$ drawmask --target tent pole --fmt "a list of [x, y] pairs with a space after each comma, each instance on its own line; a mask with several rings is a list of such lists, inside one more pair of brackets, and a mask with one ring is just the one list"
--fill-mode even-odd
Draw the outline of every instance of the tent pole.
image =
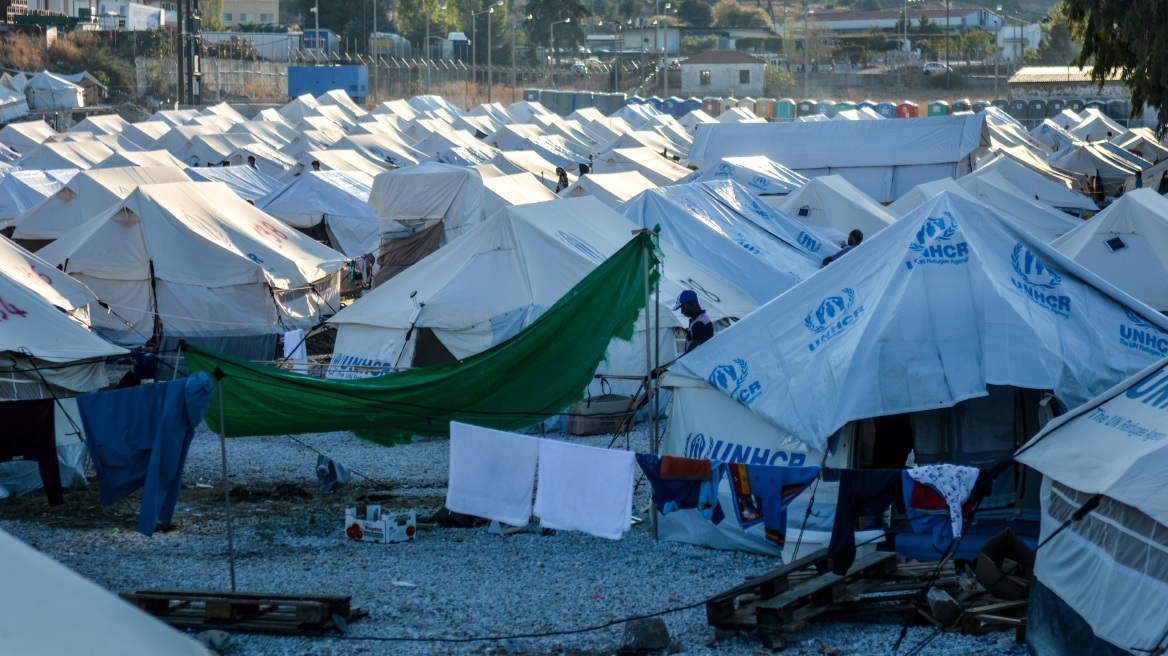
[[[645, 356], [646, 374], [645, 385], [647, 397], [647, 407], [650, 412], [650, 448], [652, 452], [656, 452], [654, 447], [655, 437], [655, 418], [652, 414], [653, 408], [653, 387], [652, 378], [653, 374], [651, 357], [652, 353], [652, 334], [650, 330], [650, 315], [649, 310], [651, 297], [649, 284], [648, 247], [642, 251], [642, 263], [645, 304], [645, 326], [646, 330], [645, 343], [646, 352]], [[650, 521], [652, 536], [656, 540], [658, 536], [657, 518], [655, 510], [651, 505], [650, 510]]]
[[233, 538], [233, 528], [230, 497], [229, 492], [226, 444], [224, 407], [222, 388], [222, 372], [217, 370], [216, 383], [216, 391], [218, 399], [219, 425], [221, 440], [222, 475], [227, 525], [227, 535], [231, 588], [232, 593], [236, 592], [236, 577]]

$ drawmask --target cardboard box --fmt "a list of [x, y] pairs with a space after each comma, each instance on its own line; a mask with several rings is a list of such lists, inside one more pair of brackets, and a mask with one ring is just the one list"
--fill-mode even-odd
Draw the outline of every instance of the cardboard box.
[[378, 543], [393, 543], [413, 540], [416, 533], [416, 514], [414, 510], [402, 513], [384, 514], [379, 504], [346, 509], [345, 532], [350, 539]]
[[1006, 600], [1019, 600], [1029, 597], [1029, 586], [1034, 558], [1034, 551], [1008, 528], [985, 543], [978, 554], [976, 570], [977, 581], [993, 596]]
[[569, 433], [573, 435], [596, 435], [615, 433], [628, 414], [632, 399], [626, 396], [611, 394], [589, 398], [569, 408]]

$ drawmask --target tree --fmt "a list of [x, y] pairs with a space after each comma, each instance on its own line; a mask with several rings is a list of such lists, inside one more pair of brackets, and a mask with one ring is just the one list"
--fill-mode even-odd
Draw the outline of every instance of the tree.
[[784, 67], [776, 66], [767, 64], [764, 69], [764, 96], [771, 98], [778, 98], [782, 97], [784, 91], [795, 87], [797, 83], [792, 74]]
[[[349, 0], [344, 2], [326, 1], [319, 2], [319, 25], [322, 30], [330, 30], [344, 38], [356, 40], [360, 52], [366, 51], [368, 47], [366, 32], [372, 32], [373, 17], [376, 12], [379, 32], [390, 22], [386, 10], [387, 6], [385, 0]], [[423, 40], [425, 32], [425, 14], [421, 12], [422, 0], [401, 0], [399, 10], [404, 22], [414, 29], [414, 20], [421, 26], [414, 35], [404, 28], [406, 37], [419, 41]], [[297, 4], [304, 29], [315, 29], [316, 19], [311, 9], [317, 6], [317, 0], [298, 0]], [[441, 22], [437, 9], [437, 0], [426, 0], [433, 11], [432, 26]], [[409, 22], [405, 17], [406, 13], [411, 13]]]
[[527, 13], [533, 18], [525, 22], [525, 28], [529, 43], [551, 46], [551, 33], [553, 22], [571, 19], [570, 23], [558, 23], [554, 25], [556, 48], [574, 48], [584, 43], [585, 36], [582, 28], [583, 20], [590, 15], [588, 9], [578, 0], [529, 0], [526, 6]]
[[756, 7], [746, 7], [733, 0], [722, 0], [712, 8], [713, 24], [716, 27], [743, 28], [765, 28], [770, 26], [770, 21], [765, 11]]
[[692, 27], [699, 28], [706, 28], [712, 26], [713, 22], [713, 16], [709, 6], [701, 0], [682, 0], [679, 6], [678, 18], [686, 24]]
[[203, 29], [209, 31], [225, 31], [226, 25], [222, 19], [224, 0], [205, 0], [200, 3], [200, 13], [203, 17]]
[[682, 37], [680, 44], [681, 55], [692, 55], [716, 49], [718, 45], [718, 37], [714, 35], [703, 36], [705, 37], [691, 36]]
[[1141, 116], [1145, 103], [1158, 111], [1157, 132], [1162, 137], [1168, 130], [1168, 79], [1161, 73], [1168, 54], [1168, 32], [1163, 28], [1168, 22], [1168, 4], [1160, 0], [1131, 0], [1127, 2], [1102, 2], [1098, 0], [1063, 0], [1072, 35], [1083, 39], [1083, 48], [1074, 61], [1075, 65], [1090, 69], [1092, 80], [1100, 85], [1117, 73], [1131, 91], [1131, 110], [1134, 117]]
[[[425, 39], [426, 31], [426, 17], [429, 12], [430, 36], [445, 35], [449, 30], [461, 30], [463, 15], [453, 3], [448, 4], [446, 9], [441, 8], [438, 0], [398, 0], [398, 25], [401, 31], [400, 33], [413, 43], [422, 43]], [[325, 28], [325, 12], [322, 4], [321, 28]], [[355, 2], [351, 3], [330, 3], [330, 6], [336, 4], [360, 4]], [[383, 23], [379, 15], [379, 26]], [[314, 0], [300, 0], [304, 2], [311, 2]]]
[[976, 29], [972, 29], [961, 37], [959, 48], [963, 57], [968, 60], [975, 60], [980, 61], [985, 59], [993, 52], [996, 47], [993, 36], [986, 30]]
[[1034, 51], [1027, 51], [1031, 56], [1028, 62], [1040, 65], [1058, 65], [1063, 66], [1070, 65], [1079, 54], [1081, 50], [1081, 43], [1071, 34], [1071, 27], [1066, 14], [1066, 8], [1064, 4], [1060, 3], [1051, 8], [1048, 14], [1048, 20], [1043, 23], [1042, 28], [1043, 35], [1038, 48]]

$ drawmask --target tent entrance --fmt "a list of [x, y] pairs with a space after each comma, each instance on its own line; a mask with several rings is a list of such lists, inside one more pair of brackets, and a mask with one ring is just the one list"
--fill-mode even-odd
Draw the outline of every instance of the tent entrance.
[[455, 357], [439, 339], [431, 328], [417, 327], [415, 331], [415, 347], [413, 361], [413, 367], [422, 367], [456, 361]]

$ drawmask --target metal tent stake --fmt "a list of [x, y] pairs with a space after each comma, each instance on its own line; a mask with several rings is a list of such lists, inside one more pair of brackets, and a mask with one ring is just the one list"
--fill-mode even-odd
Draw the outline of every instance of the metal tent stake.
[[227, 538], [230, 573], [231, 591], [236, 593], [236, 578], [233, 536], [233, 527], [228, 477], [224, 404], [222, 388], [222, 382], [223, 374], [222, 370], [216, 369], [216, 394], [218, 398], [219, 422], [219, 430], [221, 438], [222, 475], [227, 525]]

